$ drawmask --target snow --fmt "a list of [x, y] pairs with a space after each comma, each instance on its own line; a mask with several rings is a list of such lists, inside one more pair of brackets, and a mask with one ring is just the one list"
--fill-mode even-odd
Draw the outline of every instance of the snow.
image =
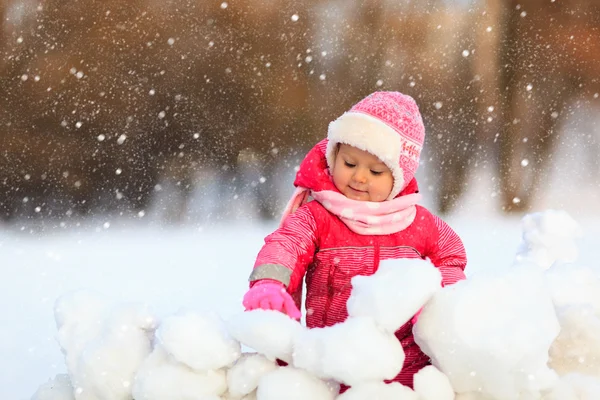
[[[202, 399], [207, 400], [211, 398], [216, 399], [227, 390], [227, 379], [225, 370], [211, 370], [204, 372], [196, 371], [179, 362], [169, 355], [159, 344], [141, 365], [132, 389], [132, 394], [135, 399], [150, 400]], [[113, 397], [103, 397], [108, 399]]]
[[[59, 341], [67, 363], [67, 368], [77, 398], [82, 400], [111, 399], [119, 400], [129, 398], [136, 373], [151, 351], [152, 346], [151, 341], [152, 333], [156, 327], [156, 321], [143, 304], [119, 304], [112, 307], [108, 306], [104, 308], [104, 312], [79, 321], [80, 309], [75, 305], [81, 305], [83, 310], [88, 302], [73, 304], [84, 296], [68, 295], [69, 299], [59, 298], [57, 302], [60, 318], [57, 325]], [[65, 314], [66, 308], [77, 311], [72, 314]], [[72, 333], [85, 332], [81, 337]], [[93, 299], [89, 304], [95, 304], [97, 300]]]
[[324, 379], [331, 379], [351, 386], [365, 382], [375, 382], [394, 378], [402, 367], [405, 358], [403, 348], [393, 333], [387, 332], [375, 323], [374, 318], [364, 317], [350, 317], [345, 321], [327, 328], [316, 328], [304, 331], [294, 345], [294, 365], [303, 368]]
[[291, 367], [280, 368], [266, 375], [261, 380], [257, 392], [257, 398], [263, 400], [278, 400], [282, 399], [299, 400], [311, 399], [318, 400], [331, 400], [335, 399], [337, 392], [337, 387], [333, 387], [322, 381], [304, 370]]
[[414, 329], [416, 341], [427, 355], [431, 356], [434, 364], [448, 374], [453, 387], [458, 392], [482, 392], [499, 399], [519, 399], [519, 393], [527, 392], [539, 397], [539, 390], [550, 387], [555, 376], [546, 365], [548, 358], [548, 349], [560, 329], [550, 294], [544, 287], [541, 271], [526, 269], [516, 269], [509, 271], [495, 271], [477, 275], [444, 290], [438, 291], [424, 308]]
[[[227, 330], [241, 313], [241, 299], [247, 287], [247, 275], [263, 239], [275, 226], [233, 223], [202, 230], [139, 227], [112, 221], [109, 229], [100, 228], [103, 223], [42, 236], [3, 232], [0, 237], [3, 273], [0, 289], [7, 297], [0, 310], [10, 325], [0, 332], [1, 367], [0, 386], [6, 398], [25, 399], [37, 391], [35, 399], [69, 399], [69, 383], [64, 374], [70, 361], [79, 368], [81, 357], [65, 362], [60, 345], [77, 353], [86, 348], [103, 349], [97, 340], [100, 335], [111, 340], [101, 343], [107, 354], [125, 357], [125, 353], [118, 355], [121, 319], [127, 317], [128, 334], [139, 344], [128, 354], [120, 372], [126, 376], [143, 355], [152, 351], [142, 362], [132, 388], [138, 398], [181, 398], [195, 385], [201, 385], [207, 397], [228, 399], [253, 398], [256, 386], [270, 376], [272, 390], [294, 387], [288, 379], [303, 383], [294, 389], [297, 393], [314, 390], [327, 396], [322, 384], [334, 391], [336, 387], [296, 368], [279, 368], [265, 358], [244, 368], [245, 356], [229, 369], [198, 371], [174, 357], [156, 339], [151, 349], [143, 345], [155, 323], [159, 328], [156, 332], [159, 338], [162, 322], [192, 314], [196, 322], [179, 320], [180, 326], [195, 329], [212, 326], [202, 317], [214, 312], [226, 322]], [[541, 349], [527, 353], [531, 361], [526, 367], [533, 369], [543, 363], [541, 342], [551, 349], [551, 367], [562, 376], [551, 383], [544, 399], [582, 399], [597, 395], [598, 379], [593, 342], [599, 303], [596, 294], [598, 248], [594, 244], [600, 231], [597, 218], [581, 218], [584, 235], [577, 241], [579, 252], [578, 264], [531, 267], [535, 258], [521, 264], [515, 256], [522, 233], [519, 219], [488, 215], [474, 219], [458, 215], [450, 223], [464, 239], [470, 262], [467, 274], [473, 281], [492, 286], [495, 278], [505, 290], [519, 293], [518, 284], [546, 295], [518, 311], [512, 295], [495, 298], [508, 301], [487, 302], [487, 309], [465, 301], [463, 306], [482, 315], [466, 319], [465, 325], [477, 327], [477, 319], [487, 317], [488, 321], [530, 318], [521, 335], [539, 333], [530, 343]], [[547, 306], [548, 298], [556, 311], [553, 315], [563, 330], [574, 332], [549, 344], [540, 329], [553, 321]], [[466, 344], [499, 351], [494, 342], [483, 340], [463, 329], [461, 338]], [[431, 318], [436, 297], [461, 287], [456, 286], [437, 291], [421, 315], [417, 327]], [[521, 384], [508, 370], [517, 360], [507, 354], [498, 379]], [[504, 333], [504, 342], [519, 345], [524, 337], [497, 322], [496, 328]], [[377, 383], [358, 384], [339, 398], [346, 399], [361, 390], [376, 390]], [[217, 322], [209, 331], [214, 335], [210, 342], [228, 343]], [[193, 346], [195, 335], [181, 336], [186, 346]], [[425, 399], [426, 394], [403, 390], [408, 399], [418, 395]], [[452, 372], [437, 364], [454, 385]], [[471, 368], [478, 380], [487, 371]], [[476, 398], [472, 392], [459, 395], [461, 399]], [[104, 373], [108, 368], [92, 369], [92, 373]], [[197, 344], [196, 354], [201, 354], [202, 342]], [[58, 299], [55, 320], [53, 314], [54, 302]], [[235, 251], [231, 251], [233, 233], [235, 237]], [[195, 312], [179, 312], [182, 306]], [[576, 362], [582, 353], [586, 362]], [[276, 380], [272, 378], [275, 371], [281, 374]], [[297, 340], [297, 334], [290, 334], [290, 340]], [[202, 358], [187, 354], [191, 360]], [[467, 298], [470, 290], [462, 289]]]
[[[375, 276], [369, 277], [357, 276], [352, 279], [352, 293], [347, 303], [349, 316], [353, 317], [366, 316], [372, 316], [377, 324], [388, 332], [394, 333], [412, 317], [417, 313], [419, 309], [441, 286], [442, 277], [440, 272], [430, 261], [405, 259], [393, 260], [382, 260]], [[397, 282], [401, 282], [402, 287], [398, 287]]]
[[291, 362], [296, 338], [305, 328], [297, 321], [290, 318], [286, 315], [277, 311], [269, 310], [255, 310], [251, 312], [243, 312], [231, 318], [228, 324], [230, 334], [243, 344], [257, 351], [271, 360], [281, 359], [286, 362]]
[[414, 375], [414, 391], [420, 396], [421, 400], [453, 400], [455, 396], [455, 393], [447, 376], [432, 365], [423, 368]]
[[230, 336], [223, 320], [214, 312], [201, 314], [190, 311], [180, 311], [175, 315], [166, 317], [161, 323], [156, 333], [157, 342], [175, 359], [193, 369], [199, 371], [217, 370], [231, 365], [241, 356], [241, 345]]
[[32, 397], [33, 398], [39, 400], [75, 400], [70, 378], [68, 374], [58, 374], [39, 387]]
[[228, 370], [227, 375], [228, 392], [231, 397], [241, 398], [253, 392], [257, 389], [260, 379], [264, 375], [277, 369], [278, 367], [274, 361], [268, 360], [264, 355], [253, 353], [244, 353], [236, 363]]
[[581, 229], [579, 225], [568, 213], [562, 210], [548, 210], [543, 213], [534, 213], [526, 215], [522, 220], [523, 232], [523, 240], [517, 252], [517, 261], [521, 263], [531, 263], [548, 269], [555, 262], [572, 262], [576, 260], [578, 253], [576, 239], [582, 235]]

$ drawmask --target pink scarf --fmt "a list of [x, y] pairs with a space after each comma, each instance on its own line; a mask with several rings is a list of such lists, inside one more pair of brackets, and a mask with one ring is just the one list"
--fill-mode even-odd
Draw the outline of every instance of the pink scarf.
[[409, 226], [414, 220], [416, 213], [416, 205], [421, 198], [420, 194], [416, 193], [401, 196], [391, 200], [380, 202], [359, 201], [350, 199], [338, 192], [327, 190], [317, 192], [310, 191], [306, 188], [298, 187], [286, 207], [281, 222], [299, 207], [307, 202], [310, 195], [330, 212], [339, 217], [351, 231], [363, 235], [385, 235], [400, 232]]

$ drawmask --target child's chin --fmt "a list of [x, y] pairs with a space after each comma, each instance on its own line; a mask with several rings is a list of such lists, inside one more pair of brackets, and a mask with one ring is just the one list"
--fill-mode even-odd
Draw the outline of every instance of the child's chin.
[[347, 197], [352, 200], [363, 201], [370, 201], [370, 197], [369, 197], [368, 193], [364, 193], [358, 194], [354, 192], [350, 192], [352, 193], [347, 193], [346, 196]]

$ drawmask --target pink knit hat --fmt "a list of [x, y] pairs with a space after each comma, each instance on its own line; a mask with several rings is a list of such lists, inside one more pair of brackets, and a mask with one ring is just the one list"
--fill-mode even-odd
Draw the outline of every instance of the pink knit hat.
[[363, 99], [337, 119], [329, 124], [326, 154], [328, 166], [331, 172], [335, 162], [335, 151], [338, 143], [344, 143], [368, 152], [376, 156], [391, 169], [394, 179], [394, 184], [388, 200], [393, 199], [412, 179], [418, 167], [420, 155], [424, 142], [425, 130], [420, 112], [416, 103], [413, 98], [398, 92], [375, 92]]

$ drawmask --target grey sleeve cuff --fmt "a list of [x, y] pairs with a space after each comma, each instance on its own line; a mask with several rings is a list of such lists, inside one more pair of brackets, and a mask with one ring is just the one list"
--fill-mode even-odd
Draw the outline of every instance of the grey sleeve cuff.
[[278, 281], [282, 283], [288, 288], [291, 278], [292, 271], [286, 267], [282, 265], [274, 264], [264, 264], [254, 268], [248, 280], [251, 282], [263, 279], [272, 279]]

